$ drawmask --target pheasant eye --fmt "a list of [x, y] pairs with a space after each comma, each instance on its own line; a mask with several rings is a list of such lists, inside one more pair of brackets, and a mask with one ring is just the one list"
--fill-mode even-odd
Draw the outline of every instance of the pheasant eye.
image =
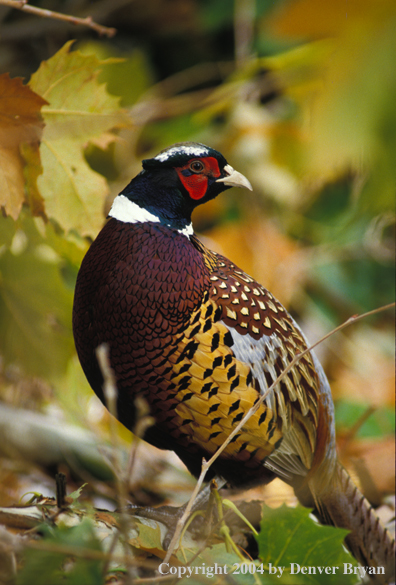
[[202, 162], [200, 161], [195, 161], [191, 162], [189, 167], [192, 172], [197, 173], [201, 172], [204, 168], [204, 166]]

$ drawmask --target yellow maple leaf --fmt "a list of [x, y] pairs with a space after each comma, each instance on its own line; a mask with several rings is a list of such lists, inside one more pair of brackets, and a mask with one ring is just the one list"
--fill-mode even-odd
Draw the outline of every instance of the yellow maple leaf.
[[88, 142], [117, 127], [130, 125], [129, 119], [119, 106], [119, 99], [108, 94], [104, 85], [98, 83], [98, 76], [102, 67], [112, 62], [111, 60], [99, 61], [95, 55], [84, 55], [77, 51], [70, 52], [71, 42], [69, 42], [49, 60], [41, 64], [38, 70], [31, 78], [30, 85], [35, 91], [46, 99], [48, 103], [42, 111], [45, 123], [40, 150], [43, 172], [37, 179], [37, 185], [45, 204], [45, 212], [48, 217], [55, 220], [65, 231], [75, 230], [82, 235], [95, 237], [104, 222], [103, 207], [108, 190], [106, 179], [90, 168], [84, 157], [84, 150]]

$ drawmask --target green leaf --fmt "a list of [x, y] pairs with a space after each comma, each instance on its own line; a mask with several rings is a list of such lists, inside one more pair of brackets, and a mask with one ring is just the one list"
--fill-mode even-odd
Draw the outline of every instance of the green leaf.
[[[385, 406], [374, 411], [359, 429], [355, 438], [381, 438], [389, 435], [393, 435], [395, 431], [395, 422], [394, 409]], [[369, 407], [368, 404], [355, 403], [344, 400], [337, 400], [335, 403], [335, 413], [337, 428], [344, 431], [351, 429], [354, 425], [366, 412]]]
[[[344, 574], [344, 563], [350, 563], [353, 568], [357, 563], [343, 547], [343, 541], [348, 531], [332, 527], [321, 525], [311, 517], [309, 510], [300, 506], [296, 508], [288, 508], [285, 504], [275, 510], [264, 505], [260, 533], [257, 539], [259, 550], [259, 556], [266, 569], [265, 575], [270, 574], [275, 582], [289, 584], [294, 583], [326, 585], [354, 585], [356, 581], [356, 575]], [[281, 577], [279, 568], [283, 568]]]
[[[253, 564], [247, 559], [245, 564], [234, 552], [228, 552], [224, 543], [218, 544], [206, 549], [195, 558], [190, 565], [191, 573], [190, 575], [188, 567], [178, 567], [179, 575], [184, 577], [181, 582], [182, 585], [198, 585], [204, 583], [223, 582], [228, 582], [240, 585], [252, 585], [257, 582], [253, 574], [249, 573], [249, 566]], [[163, 567], [164, 572], [170, 569]], [[187, 556], [193, 556], [190, 551]], [[252, 565], [251, 570], [255, 570]]]
[[394, 299], [394, 273], [391, 268], [392, 264], [389, 260], [380, 263], [362, 254], [361, 258], [353, 258], [340, 261], [333, 260], [316, 266], [312, 271], [313, 275], [327, 294], [343, 300], [346, 306], [351, 298], [360, 312], [371, 310], [375, 306], [385, 305]]
[[42, 550], [25, 550], [23, 569], [19, 572], [16, 581], [17, 585], [30, 585], [34, 583], [42, 585], [100, 585], [104, 582], [102, 572], [102, 562], [98, 560], [85, 559], [77, 555], [72, 561], [71, 551], [81, 552], [81, 549], [100, 551], [101, 549], [99, 541], [94, 533], [91, 521], [86, 519], [74, 527], [59, 527], [54, 529], [47, 526], [41, 527], [44, 534], [43, 545], [47, 544], [58, 551], [46, 550], [44, 545]]
[[89, 484], [85, 483], [84, 484], [67, 496], [70, 498], [74, 500], [77, 500], [81, 495], [82, 491], [86, 485], [88, 485]]
[[120, 96], [122, 106], [128, 106], [136, 102], [142, 94], [150, 88], [154, 81], [154, 76], [149, 60], [141, 49], [135, 48], [129, 52], [123, 52], [118, 49], [112, 44], [106, 44], [101, 41], [96, 41], [90, 40], [90, 41], [79, 44], [78, 48], [81, 53], [85, 55], [90, 55], [95, 54], [102, 62], [110, 58], [113, 62], [112, 66], [103, 68], [98, 78], [100, 83], [105, 83], [110, 94]]
[[[10, 217], [6, 217], [2, 216], [4, 217], [0, 217], [0, 259], [5, 250], [11, 245], [13, 238], [15, 234], [15, 227], [16, 225], [14, 220]], [[1, 279], [0, 281], [0, 287], [1, 285]]]
[[[19, 220], [11, 226], [10, 219], [0, 218], [0, 233], [6, 233], [5, 243], [0, 254], [0, 350], [7, 363], [18, 363], [26, 374], [43, 375], [50, 378], [64, 373], [68, 362], [74, 351], [71, 329], [71, 319], [74, 282], [68, 283], [63, 274], [70, 267], [77, 268], [84, 252], [73, 243], [66, 240], [54, 231], [51, 225], [42, 226], [42, 234], [37, 229], [37, 222], [26, 214], [22, 214]], [[10, 242], [12, 227], [14, 233]]]
[[131, 544], [139, 549], [149, 551], [153, 554], [157, 554], [163, 551], [161, 536], [161, 531], [160, 527], [157, 523], [153, 522], [153, 525], [148, 525], [142, 522], [136, 521], [135, 524], [138, 534], [135, 538], [131, 538], [130, 543]]

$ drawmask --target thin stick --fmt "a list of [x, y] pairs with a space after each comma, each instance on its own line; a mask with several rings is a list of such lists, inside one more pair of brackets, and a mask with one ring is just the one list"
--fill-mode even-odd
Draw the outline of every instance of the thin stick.
[[60, 509], [65, 507], [66, 503], [65, 499], [66, 497], [66, 478], [65, 474], [60, 472], [55, 475], [56, 487], [56, 495], [57, 507]]
[[[119, 444], [116, 427], [117, 411], [117, 402], [118, 392], [113, 371], [110, 364], [109, 353], [109, 347], [105, 342], [96, 348], [96, 355], [101, 372], [104, 380], [103, 387], [103, 391], [107, 407], [110, 413], [110, 435], [112, 446], [112, 461], [115, 472], [117, 491], [120, 509], [119, 533], [123, 536], [125, 556], [131, 553], [128, 543], [130, 518], [126, 512], [128, 486], [126, 479], [122, 475], [121, 471], [122, 467], [119, 456]], [[132, 582], [132, 575], [128, 566], [128, 579], [126, 583]]]
[[234, 30], [235, 52], [235, 58], [238, 66], [241, 67], [245, 64], [251, 55], [253, 38], [254, 36], [254, 22], [256, 10], [255, 0], [236, 0], [234, 4]]
[[117, 31], [115, 28], [111, 28], [98, 24], [93, 21], [91, 16], [87, 16], [86, 18], [81, 18], [44, 9], [29, 5], [26, 0], [0, 0], [0, 5], [4, 5], [18, 10], [41, 17], [61, 20], [76, 25], [80, 25], [88, 27], [96, 31], [100, 36], [105, 35], [110, 38], [114, 36]]
[[356, 435], [363, 425], [372, 414], [376, 412], [376, 407], [370, 405], [362, 414], [357, 420], [345, 433], [343, 438], [344, 448], [347, 444], [353, 440]]
[[268, 395], [283, 378], [298, 362], [301, 358], [330, 337], [336, 333], [344, 329], [350, 325], [367, 317], [389, 309], [395, 307], [396, 303], [392, 303], [387, 305], [365, 313], [360, 315], [354, 315], [321, 338], [316, 342], [308, 347], [302, 352], [296, 355], [294, 359], [290, 363], [250, 410], [230, 434], [224, 442], [208, 462], [208, 469], [212, 464], [226, 448], [236, 434], [237, 434], [250, 418], [258, 409]]
[[[116, 428], [117, 410], [117, 397], [118, 393], [113, 371], [110, 365], [109, 356], [109, 349], [108, 345], [104, 343], [99, 346], [96, 350], [96, 356], [104, 380], [103, 387], [103, 392], [105, 399], [107, 408], [110, 414], [109, 423], [110, 435], [111, 443], [113, 447], [112, 454], [112, 463], [118, 479], [121, 468], [121, 464], [119, 458], [118, 437]], [[121, 486], [119, 484], [119, 495], [123, 496]]]
[[134, 401], [136, 410], [136, 422], [132, 430], [133, 434], [133, 439], [130, 450], [127, 464], [125, 472], [125, 478], [126, 486], [129, 487], [129, 481], [132, 475], [133, 469], [136, 459], [136, 454], [141, 440], [144, 436], [147, 429], [155, 424], [155, 419], [150, 414], [150, 409], [146, 400], [142, 396], [137, 396]]
[[256, 403], [247, 413], [230, 434], [224, 442], [209, 460], [203, 459], [201, 471], [197, 483], [183, 514], [178, 521], [166, 555], [164, 559], [164, 563], [168, 562], [173, 552], [177, 545], [183, 527], [191, 511], [196, 497], [200, 490], [207, 472], [210, 467], [226, 448], [233, 438], [242, 428], [254, 413], [257, 411], [268, 395], [274, 388], [302, 357], [331, 336], [352, 324], [365, 318], [395, 307], [396, 303], [392, 303], [387, 305], [373, 310], [360, 315], [354, 315], [321, 338], [316, 342], [308, 347], [302, 352], [298, 354], [294, 358]]

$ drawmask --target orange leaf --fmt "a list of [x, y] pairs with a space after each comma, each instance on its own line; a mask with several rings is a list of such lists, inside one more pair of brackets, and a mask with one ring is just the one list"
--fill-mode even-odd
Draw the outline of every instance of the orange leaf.
[[0, 206], [4, 208], [6, 213], [15, 219], [18, 217], [24, 200], [24, 178], [23, 174], [24, 162], [20, 152], [21, 145], [28, 142], [37, 152], [43, 124], [40, 112], [41, 107], [47, 102], [28, 87], [24, 85], [21, 78], [11, 79], [7, 73], [0, 75], [0, 202]]

